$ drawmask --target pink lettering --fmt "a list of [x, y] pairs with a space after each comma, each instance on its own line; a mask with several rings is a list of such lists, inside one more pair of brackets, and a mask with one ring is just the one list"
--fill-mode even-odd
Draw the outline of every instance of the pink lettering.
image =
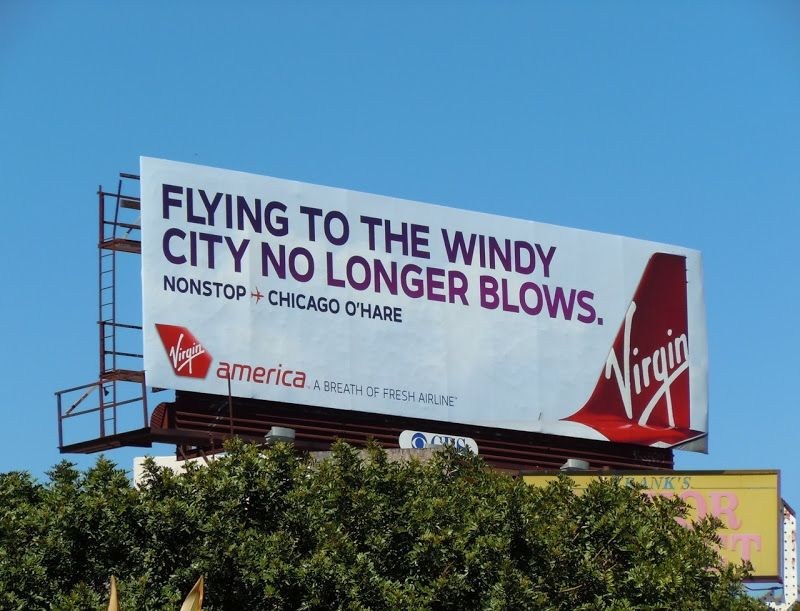
[[756, 547], [756, 551], [761, 551], [762, 539], [760, 535], [754, 534], [733, 534], [730, 539], [731, 541], [731, 545], [730, 549], [735, 550], [737, 546], [737, 544], [741, 542], [741, 556], [743, 560], [747, 561], [751, 559], [751, 551], [753, 543]]
[[739, 503], [738, 496], [732, 492], [710, 492], [711, 509], [712, 515], [720, 518], [724, 520], [728, 528], [735, 530], [741, 527], [741, 520], [736, 516], [735, 512]]

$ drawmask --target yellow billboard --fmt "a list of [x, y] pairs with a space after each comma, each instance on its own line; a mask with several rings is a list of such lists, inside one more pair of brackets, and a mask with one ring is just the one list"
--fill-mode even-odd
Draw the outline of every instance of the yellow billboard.
[[[753, 579], [779, 580], [781, 576], [780, 556], [781, 502], [779, 487], [779, 470], [758, 471], [686, 471], [660, 472], [613, 472], [568, 474], [580, 491], [596, 478], [614, 477], [629, 485], [644, 485], [646, 494], [671, 497], [676, 496], [686, 501], [690, 507], [689, 519], [693, 520], [712, 515], [721, 519], [726, 526], [719, 530], [721, 555], [728, 561], [738, 563], [748, 559], [753, 565]], [[532, 485], [543, 485], [559, 476], [554, 471], [523, 475], [524, 481]]]

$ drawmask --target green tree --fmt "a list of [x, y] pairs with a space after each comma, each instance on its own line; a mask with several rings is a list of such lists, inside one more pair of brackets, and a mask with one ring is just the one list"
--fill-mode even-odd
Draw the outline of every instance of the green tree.
[[44, 484], [18, 472], [0, 474], [0, 609], [103, 609], [111, 573], [118, 577], [121, 606], [126, 609], [176, 609], [199, 575], [206, 576], [205, 609], [763, 609], [745, 594], [742, 584], [748, 567], [725, 565], [714, 550], [716, 523], [710, 518], [686, 530], [674, 520], [687, 514], [681, 501], [647, 497], [612, 480], [594, 483], [580, 496], [566, 477], [540, 489], [488, 469], [480, 458], [444, 449], [427, 462], [393, 461], [377, 446], [362, 452], [338, 442], [326, 461], [298, 457], [289, 446], [279, 444], [266, 450], [232, 441], [225, 457], [178, 475], [148, 463], [144, 485], [136, 490], [123, 472], [103, 458], [83, 474], [66, 462], [55, 467]]

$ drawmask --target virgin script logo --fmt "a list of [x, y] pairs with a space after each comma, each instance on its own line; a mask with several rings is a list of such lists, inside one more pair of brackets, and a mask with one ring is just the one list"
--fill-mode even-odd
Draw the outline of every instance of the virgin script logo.
[[685, 257], [664, 253], [654, 253], [646, 265], [641, 279], [628, 306], [624, 318], [601, 370], [595, 387], [584, 406], [565, 419], [592, 427], [610, 441], [670, 447], [704, 435], [704, 431], [692, 427], [689, 363], [689, 338]]
[[156, 328], [174, 372], [176, 376], [205, 379], [213, 359], [207, 350], [186, 327], [162, 324], [155, 324]]
[[647, 404], [642, 406], [638, 419], [638, 424], [643, 426], [648, 424], [652, 413], [659, 401], [664, 397], [668, 427], [675, 427], [675, 421], [671, 390], [672, 383], [683, 373], [688, 371], [688, 344], [686, 332], [674, 339], [672, 329], [666, 330], [667, 340], [666, 344], [655, 348], [651, 355], [641, 356], [638, 347], [631, 348], [631, 327], [636, 308], [636, 302], [631, 302], [625, 317], [623, 333], [623, 363], [621, 367], [615, 349], [611, 349], [605, 367], [605, 378], [610, 380], [613, 375], [617, 384], [625, 413], [631, 421], [634, 417], [633, 392], [637, 397], [654, 383], [661, 383], [655, 387]]

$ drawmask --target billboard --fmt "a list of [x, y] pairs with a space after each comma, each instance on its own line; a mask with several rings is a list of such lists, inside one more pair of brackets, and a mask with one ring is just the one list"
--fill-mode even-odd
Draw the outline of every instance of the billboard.
[[[737, 471], [715, 472], [676, 471], [672, 472], [639, 472], [604, 474], [567, 474], [575, 483], [579, 491], [599, 477], [612, 477], [621, 479], [626, 484], [639, 484], [644, 486], [647, 494], [683, 498], [690, 506], [689, 520], [694, 520], [710, 515], [720, 518], [726, 525], [718, 531], [721, 541], [719, 553], [728, 561], [738, 563], [748, 559], [754, 567], [753, 577], [762, 580], [781, 580], [781, 526], [783, 518], [778, 471]], [[524, 475], [524, 481], [532, 485], [543, 485], [558, 477], [557, 473]]]
[[145, 369], [149, 385], [214, 394], [233, 396], [662, 447], [685, 447], [705, 452], [707, 428], [707, 349], [700, 253], [685, 248], [239, 172], [142, 157], [141, 170], [143, 315]]

